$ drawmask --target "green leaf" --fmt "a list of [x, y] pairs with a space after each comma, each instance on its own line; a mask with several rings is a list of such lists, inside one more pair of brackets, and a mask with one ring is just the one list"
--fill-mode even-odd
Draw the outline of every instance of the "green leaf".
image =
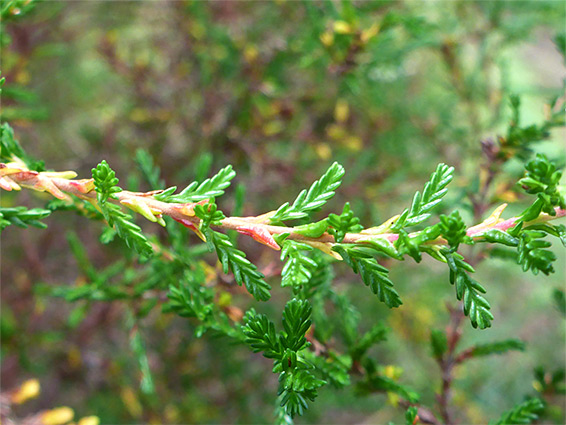
[[293, 299], [286, 304], [283, 314], [283, 325], [285, 332], [281, 339], [283, 347], [296, 352], [302, 350], [310, 345], [304, 336], [310, 327], [312, 322], [310, 319], [312, 312], [312, 308], [310, 304], [307, 300], [301, 300]]
[[371, 288], [372, 292], [377, 295], [379, 299], [391, 308], [397, 307], [402, 304], [401, 300], [392, 283], [388, 276], [388, 270], [379, 264], [372, 256], [375, 252], [369, 248], [349, 245], [336, 245], [332, 249], [339, 253], [345, 262], [352, 268], [355, 273], [359, 273], [364, 283]]
[[177, 195], [173, 195], [171, 190], [155, 195], [155, 199], [165, 202], [183, 203], [196, 202], [220, 196], [224, 194], [224, 190], [230, 186], [230, 182], [234, 178], [236, 174], [233, 170], [231, 165], [228, 165], [211, 178], [205, 180], [199, 186], [198, 182], [193, 182]]
[[386, 340], [389, 333], [389, 329], [384, 323], [380, 322], [374, 326], [359, 339], [350, 351], [351, 353], [352, 359], [357, 360], [361, 359], [370, 348], [375, 344], [382, 341]]
[[552, 295], [556, 307], [561, 314], [566, 317], [566, 296], [564, 291], [557, 288], [555, 288]]
[[152, 157], [146, 150], [142, 149], [137, 149], [135, 155], [135, 159], [145, 178], [153, 190], [159, 189], [164, 186], [164, 181], [160, 179], [160, 169], [154, 162]]
[[293, 228], [294, 232], [301, 235], [312, 238], [317, 238], [323, 235], [326, 231], [328, 227], [328, 219], [325, 219], [314, 223], [310, 223], [305, 225], [297, 226]]
[[43, 161], [37, 161], [28, 156], [21, 146], [17, 139], [15, 138], [14, 131], [8, 123], [3, 123], [0, 127], [0, 162], [12, 162], [16, 158], [18, 158], [26, 164], [30, 170], [39, 171], [44, 171], [45, 167]]
[[253, 309], [246, 313], [244, 318], [245, 324], [242, 329], [244, 334], [246, 337], [245, 342], [252, 348], [254, 352], [262, 352], [265, 358], [280, 359], [282, 355], [283, 349], [281, 345], [273, 323], [263, 314], [256, 314]]
[[476, 357], [485, 356], [493, 354], [502, 354], [510, 350], [525, 351], [525, 344], [523, 341], [515, 339], [509, 339], [507, 340], [499, 341], [490, 343], [480, 344], [474, 346], [469, 349], [470, 353], [470, 357]]
[[45, 223], [38, 221], [52, 214], [50, 210], [38, 208], [28, 209], [25, 207], [22, 206], [18, 207], [12, 207], [8, 208], [4, 207], [0, 207], [0, 232], [10, 225], [15, 225], [19, 227], [26, 228], [30, 225], [39, 228], [46, 228], [47, 226]]
[[407, 410], [405, 415], [405, 419], [406, 425], [412, 425], [416, 423], [417, 418], [418, 408], [414, 406], [410, 406]]
[[[562, 172], [557, 170], [555, 165], [549, 161], [547, 157], [541, 154], [537, 154], [535, 159], [528, 162], [525, 166], [526, 172], [526, 176], [518, 181], [519, 183], [528, 194], [536, 194], [538, 203], [542, 211], [554, 216], [556, 214], [554, 208], [558, 206], [563, 209], [566, 208], [566, 201], [558, 189], [559, 182], [562, 176]], [[526, 221], [532, 220], [534, 214], [533, 207], [529, 207], [520, 217]]]
[[308, 400], [313, 401], [317, 395], [317, 389], [326, 384], [326, 382], [318, 379], [305, 370], [294, 370], [292, 371], [284, 372], [280, 375], [279, 382], [279, 389], [278, 393], [281, 397], [281, 405], [289, 416], [302, 415], [308, 407]]
[[123, 190], [117, 186], [118, 180], [115, 176], [115, 172], [111, 169], [104, 159], [97, 167], [92, 170], [92, 174], [94, 181], [99, 205], [106, 220], [109, 226], [113, 226], [120, 237], [125, 240], [127, 246], [133, 249], [139, 254], [145, 256], [151, 256], [153, 249], [147, 238], [142, 232], [141, 228], [132, 221], [132, 217], [122, 211], [118, 205], [107, 202], [109, 198], [115, 197], [114, 194]]
[[205, 322], [213, 313], [212, 295], [207, 291], [202, 284], [192, 285], [188, 282], [179, 282], [179, 285], [170, 285], [168, 295], [169, 302], [163, 308], [163, 312], [172, 312], [182, 317], [195, 317], [201, 322]]
[[448, 347], [446, 333], [441, 330], [435, 329], [431, 331], [430, 340], [433, 354], [436, 359], [441, 359], [447, 351]]
[[546, 236], [546, 233], [542, 231], [532, 230], [525, 230], [520, 234], [519, 243], [517, 247], [518, 257], [518, 263], [521, 264], [524, 271], [531, 270], [534, 275], [538, 275], [539, 271], [546, 275], [555, 272], [552, 264], [556, 259], [556, 255], [552, 251], [545, 249], [551, 246], [551, 242], [540, 240]]
[[414, 196], [410, 209], [406, 209], [392, 226], [391, 229], [397, 231], [405, 227], [413, 226], [421, 223], [430, 217], [432, 209], [440, 203], [447, 192], [447, 185], [452, 181], [453, 177], [454, 168], [450, 167], [445, 164], [439, 164], [424, 187], [422, 194], [417, 191]]
[[194, 212], [197, 217], [201, 219], [200, 227], [202, 231], [212, 225], [221, 225], [221, 221], [226, 218], [222, 211], [218, 210], [217, 205], [211, 201], [204, 205], [198, 204], [194, 206]]
[[475, 236], [483, 237], [477, 242], [486, 242], [496, 244], [500, 244], [508, 246], [516, 247], [519, 243], [519, 239], [515, 237], [504, 231], [497, 229], [491, 229]]
[[466, 226], [458, 211], [453, 211], [450, 216], [442, 215], [440, 217], [440, 222], [438, 225], [442, 235], [447, 241], [452, 250], [457, 250], [460, 243], [467, 243], [469, 244], [473, 242], [471, 238], [466, 235]]
[[450, 270], [450, 283], [455, 285], [457, 300], [463, 300], [465, 315], [469, 317], [473, 327], [483, 329], [490, 327], [493, 316], [490, 311], [490, 306], [488, 302], [480, 293], [486, 293], [485, 289], [476, 281], [469, 276], [467, 272], [474, 272], [473, 268], [465, 262], [460, 254], [450, 252], [446, 250], [440, 253], [445, 257]]
[[526, 424], [530, 424], [538, 419], [538, 415], [544, 408], [544, 403], [541, 399], [533, 398], [522, 403], [516, 406], [502, 415], [499, 420], [490, 422], [490, 425]]
[[306, 244], [294, 241], [288, 240], [283, 243], [281, 254], [281, 261], [287, 260], [281, 272], [282, 278], [282, 287], [290, 286], [297, 289], [307, 284], [312, 277], [312, 273], [317, 267], [317, 263], [303, 252], [306, 251], [313, 251], [312, 247]]
[[248, 291], [256, 300], [265, 301], [269, 299], [271, 286], [265, 282], [263, 274], [258, 271], [257, 267], [253, 264], [245, 257], [245, 253], [234, 246], [227, 235], [211, 230], [205, 234], [216, 250], [219, 259], [223, 266], [224, 274], [231, 270], [237, 283], [240, 285], [244, 283]]
[[352, 366], [352, 359], [348, 356], [338, 356], [332, 351], [328, 351], [325, 356], [315, 355], [312, 351], [308, 350], [305, 353], [306, 357], [314, 366], [316, 370], [322, 377], [326, 381], [335, 388], [343, 388], [351, 384], [350, 376], [349, 372]]
[[114, 194], [122, 191], [122, 189], [117, 186], [119, 179], [115, 177], [115, 172], [110, 167], [106, 161], [102, 159], [102, 162], [97, 165], [97, 167], [92, 169], [92, 175], [95, 185], [99, 204], [105, 204], [108, 198], [114, 198]]
[[320, 179], [314, 182], [308, 190], [303, 190], [298, 196], [292, 205], [286, 203], [281, 206], [270, 219], [270, 223], [278, 224], [284, 221], [298, 219], [307, 217], [309, 212], [315, 211], [324, 205], [326, 201], [333, 197], [336, 189], [340, 186], [342, 178], [345, 172], [343, 167], [335, 161]]
[[404, 398], [412, 403], [418, 402], [419, 398], [418, 393], [388, 377], [375, 374], [367, 378], [369, 379], [365, 382], [360, 383], [360, 389], [373, 392], [378, 391], [392, 392]]
[[354, 216], [354, 214], [350, 207], [350, 203], [348, 201], [344, 206], [342, 213], [340, 215], [330, 214], [328, 218], [329, 232], [335, 239], [338, 243], [342, 242], [347, 233], [358, 233], [364, 228], [359, 223], [360, 219]]

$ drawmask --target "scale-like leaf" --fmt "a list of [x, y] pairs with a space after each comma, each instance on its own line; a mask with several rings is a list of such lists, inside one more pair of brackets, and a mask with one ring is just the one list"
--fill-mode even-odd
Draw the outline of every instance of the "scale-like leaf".
[[223, 195], [225, 189], [229, 187], [231, 180], [237, 175], [230, 164], [222, 169], [213, 177], [205, 180], [199, 186], [198, 182], [193, 182], [177, 195], [172, 194], [177, 188], [170, 188], [160, 194], [155, 195], [156, 199], [164, 202], [175, 203], [181, 203], [196, 202]]
[[404, 227], [413, 226], [419, 224], [428, 219], [431, 215], [430, 211], [441, 202], [447, 191], [447, 185], [452, 181], [453, 177], [454, 168], [444, 164], [439, 164], [436, 169], [431, 175], [430, 179], [425, 185], [422, 194], [417, 191], [414, 196], [410, 209], [406, 209], [392, 226], [392, 230], [399, 230]]
[[213, 244], [219, 259], [223, 266], [224, 274], [231, 270], [237, 283], [240, 285], [244, 283], [248, 291], [256, 300], [265, 301], [269, 299], [271, 286], [265, 282], [263, 274], [258, 271], [257, 267], [253, 264], [245, 257], [245, 253], [234, 246], [227, 235], [209, 229], [206, 233], [207, 241]]
[[378, 297], [383, 302], [388, 306], [392, 308], [397, 307], [402, 304], [402, 302], [397, 291], [393, 288], [393, 284], [388, 275], [388, 270], [377, 262], [368, 251], [368, 249], [354, 246], [342, 245], [336, 245], [332, 249], [339, 253], [347, 264], [352, 268], [355, 273], [359, 273], [363, 281]]
[[340, 186], [342, 178], [345, 172], [343, 167], [335, 161], [330, 167], [323, 176], [312, 184], [308, 190], [302, 190], [292, 205], [286, 203], [281, 206], [270, 219], [271, 223], [280, 223], [284, 221], [307, 217], [308, 213], [318, 209], [334, 196], [336, 189]]

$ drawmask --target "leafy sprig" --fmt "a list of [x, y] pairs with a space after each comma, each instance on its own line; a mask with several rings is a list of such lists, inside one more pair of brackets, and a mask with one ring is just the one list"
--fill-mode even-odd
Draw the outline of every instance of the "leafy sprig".
[[301, 219], [308, 216], [309, 213], [318, 209], [334, 196], [336, 189], [341, 185], [341, 180], [345, 173], [344, 168], [335, 161], [329, 168], [323, 176], [312, 184], [308, 190], [303, 190], [297, 197], [292, 205], [287, 202], [280, 207], [270, 219], [271, 223], [278, 224], [287, 220]]
[[490, 327], [493, 316], [491, 312], [489, 303], [481, 294], [487, 293], [484, 287], [468, 275], [474, 271], [473, 267], [464, 261], [463, 257], [458, 253], [445, 250], [442, 253], [449, 267], [450, 273], [450, 283], [455, 285], [457, 300], [463, 300], [465, 315], [469, 317], [473, 327], [483, 329]]
[[452, 181], [453, 177], [454, 167], [450, 167], [445, 164], [439, 164], [424, 187], [422, 194], [418, 191], [415, 194], [410, 209], [405, 209], [403, 212], [391, 227], [392, 230], [397, 231], [405, 227], [413, 226], [422, 223], [430, 217], [432, 209], [440, 203], [447, 192], [447, 185]]
[[557, 206], [563, 209], [566, 208], [566, 203], [564, 198], [557, 188], [563, 173], [555, 168], [557, 167], [542, 154], [537, 154], [535, 159], [528, 162], [525, 166], [526, 172], [526, 176], [519, 180], [519, 183], [528, 194], [537, 194], [537, 199], [533, 205], [524, 212], [521, 217], [526, 221], [532, 220], [538, 217], [541, 211], [553, 215], [557, 214], [554, 209]]
[[28, 155], [21, 146], [17, 139], [15, 137], [12, 127], [7, 123], [3, 123], [0, 127], [0, 160], [3, 162], [13, 162], [16, 158], [22, 160], [30, 170], [39, 171], [45, 171], [45, 166], [44, 162], [35, 160]]
[[125, 240], [127, 246], [133, 249], [141, 255], [148, 256], [152, 254], [153, 249], [147, 238], [142, 232], [141, 228], [132, 221], [132, 217], [122, 211], [118, 205], [107, 202], [109, 198], [114, 198], [116, 193], [120, 192], [122, 189], [117, 186], [118, 180], [115, 176], [115, 173], [104, 160], [97, 167], [92, 170], [92, 174], [96, 188], [98, 204], [109, 226], [114, 227], [118, 235]]
[[22, 228], [26, 228], [30, 225], [39, 228], [45, 228], [48, 226], [40, 220], [52, 214], [50, 210], [38, 208], [28, 209], [25, 207], [21, 206], [19, 207], [0, 207], [0, 232], [10, 225], [15, 225]]
[[160, 179], [160, 169], [154, 162], [153, 158], [146, 150], [142, 149], [137, 149], [135, 155], [135, 160], [143, 175], [149, 184], [152, 189], [158, 189], [164, 186], [164, 183], [162, 179]]
[[313, 401], [317, 395], [317, 389], [327, 383], [312, 375], [310, 371], [313, 367], [300, 352], [311, 345], [304, 336], [311, 325], [312, 307], [308, 301], [293, 299], [286, 304], [283, 313], [283, 331], [277, 332], [274, 324], [264, 315], [256, 313], [253, 309], [247, 312], [244, 318], [245, 324], [242, 329], [246, 339], [246, 343], [256, 352], [262, 352], [265, 357], [274, 359], [274, 372], [280, 372], [278, 393], [281, 401], [281, 406], [289, 416], [302, 415], [308, 406], [308, 400]]
[[174, 194], [176, 187], [172, 187], [159, 194], [155, 195], [155, 199], [165, 202], [172, 203], [181, 203], [196, 202], [223, 195], [225, 189], [229, 187], [232, 179], [237, 175], [230, 164], [222, 169], [214, 176], [205, 180], [201, 183], [193, 182], [178, 194]]
[[466, 226], [458, 211], [455, 211], [448, 216], [444, 215], [440, 215], [440, 221], [438, 225], [440, 229], [441, 234], [446, 240], [453, 251], [457, 250], [461, 242], [462, 243], [473, 243], [472, 238], [466, 235]]
[[369, 286], [373, 293], [377, 295], [380, 301], [384, 302], [388, 306], [392, 308], [400, 306], [402, 302], [397, 291], [393, 288], [393, 284], [388, 275], [389, 271], [384, 267], [380, 265], [374, 257], [378, 251], [368, 247], [342, 244], [333, 247], [333, 250], [339, 253], [343, 259], [352, 269], [355, 273], [359, 273], [364, 283]]
[[329, 232], [335, 239], [338, 243], [342, 242], [347, 232], [348, 233], [357, 233], [364, 229], [359, 223], [360, 219], [354, 216], [354, 214], [350, 207], [350, 203], [348, 201], [344, 206], [342, 213], [340, 215], [330, 214], [328, 218]]
[[250, 294], [258, 301], [265, 301], [269, 299], [271, 287], [264, 279], [264, 275], [258, 270], [256, 266], [247, 259], [244, 252], [236, 248], [228, 236], [222, 233], [214, 231], [210, 228], [205, 230], [206, 239], [215, 249], [219, 259], [222, 264], [224, 273], [232, 272], [236, 281], [240, 286], [243, 283]]
[[287, 240], [283, 244], [281, 255], [281, 261], [287, 260], [281, 272], [282, 280], [281, 285], [284, 287], [289, 286], [293, 287], [295, 291], [298, 291], [302, 286], [307, 284], [312, 277], [313, 272], [317, 267], [317, 263], [308, 256], [304, 254], [304, 251], [313, 251], [312, 247], [304, 243]]
[[518, 254], [518, 263], [522, 265], [523, 271], [531, 270], [535, 276], [540, 272], [546, 275], [554, 272], [554, 268], [552, 263], [556, 260], [556, 255], [551, 251], [545, 248], [551, 247], [551, 243], [545, 240], [541, 240], [547, 235], [544, 231], [534, 230], [524, 230], [519, 237], [519, 242], [517, 248]]
[[539, 414], [544, 408], [544, 403], [541, 399], [533, 398], [519, 404], [502, 415], [499, 420], [490, 422], [490, 425], [526, 424], [529, 424], [537, 420]]
[[469, 354], [468, 353], [467, 357], [475, 357], [486, 356], [494, 354], [502, 354], [512, 350], [521, 351], [525, 351], [525, 344], [523, 341], [515, 339], [509, 339], [505, 340], [499, 341], [489, 343], [479, 344], [472, 347], [466, 350]]

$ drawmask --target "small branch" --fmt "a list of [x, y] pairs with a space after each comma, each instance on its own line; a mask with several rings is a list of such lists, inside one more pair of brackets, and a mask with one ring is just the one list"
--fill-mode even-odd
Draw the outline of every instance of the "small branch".
[[[97, 206], [96, 193], [92, 179], [77, 180], [69, 177], [76, 177], [76, 172], [38, 172], [28, 170], [19, 165], [0, 163], [0, 187], [6, 190], [20, 190], [21, 186], [40, 191], [46, 191], [60, 199], [69, 199], [69, 195], [74, 195], [81, 199], [86, 200]], [[168, 203], [157, 200], [153, 197], [162, 191], [140, 192], [133, 192], [124, 190], [115, 194], [116, 201], [127, 206], [144, 204], [156, 217], [169, 216], [196, 231], [200, 223], [200, 219], [194, 215], [194, 206], [198, 203]], [[265, 223], [269, 218], [269, 214], [256, 217], [226, 217], [217, 228], [224, 229], [244, 230], [251, 227], [253, 231], [242, 233], [249, 234], [257, 231], [270, 238], [274, 235], [289, 233], [288, 239], [307, 242], [313, 244], [324, 244], [329, 248], [336, 243], [334, 237], [327, 233], [317, 238], [308, 237], [297, 233], [295, 228], [290, 227], [270, 225]], [[489, 229], [507, 230], [513, 227], [518, 221], [518, 216], [494, 223], [483, 223], [469, 228], [467, 234], [476, 240], [481, 240], [483, 232]], [[384, 239], [394, 243], [400, 235], [393, 233], [381, 233], [377, 234], [359, 233], [347, 233], [344, 238], [342, 243], [351, 244], [369, 242], [376, 239]], [[552, 216], [543, 213], [535, 220], [526, 224], [531, 224], [543, 222], [566, 216], [566, 210], [555, 208], [556, 215]], [[446, 241], [441, 238], [426, 243], [434, 245], [445, 245]], [[420, 232], [413, 232], [408, 237], [416, 237]], [[268, 245], [274, 248], [273, 243]]]
[[450, 425], [455, 423], [450, 406], [449, 407], [452, 394], [451, 386], [453, 378], [453, 369], [457, 363], [457, 359], [453, 356], [462, 333], [461, 326], [464, 316], [463, 311], [459, 308], [448, 306], [450, 314], [450, 322], [446, 331], [448, 346], [447, 352], [437, 361], [441, 370], [442, 380], [441, 392], [437, 397], [440, 413], [446, 425]]

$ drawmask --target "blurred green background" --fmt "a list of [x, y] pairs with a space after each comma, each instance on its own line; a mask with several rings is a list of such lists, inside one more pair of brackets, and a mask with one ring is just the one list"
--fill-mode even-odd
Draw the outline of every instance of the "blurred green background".
[[[228, 214], [235, 208], [235, 195], [246, 196], [242, 215], [255, 215], [275, 209], [317, 178], [333, 160], [343, 164], [347, 172], [343, 185], [324, 211], [335, 212], [348, 200], [365, 226], [379, 223], [404, 209], [440, 161], [457, 167], [445, 213], [457, 207], [470, 213], [464, 219], [471, 225], [475, 219], [467, 195], [478, 187], [482, 160], [481, 141], [505, 133], [510, 117], [509, 94], [522, 96], [521, 123], [542, 122], [545, 102], [560, 93], [565, 72], [563, 58], [552, 40], [564, 27], [566, 13], [563, 2], [438, 1], [112, 2], [84, 2], [40, 2], [26, 18], [7, 23], [1, 73], [8, 80], [3, 94], [2, 117], [12, 124], [25, 150], [55, 170], [76, 170], [85, 179], [96, 164], [106, 158], [125, 188], [147, 190], [134, 159], [137, 148], [147, 149], [159, 166], [167, 186], [183, 186], [231, 163], [239, 175], [219, 206]], [[48, 230], [9, 228], [2, 235], [2, 387], [11, 388], [30, 376], [42, 381], [42, 397], [20, 408], [24, 412], [66, 404], [82, 415], [95, 414], [105, 423], [261, 423], [271, 421], [277, 384], [269, 361], [223, 338], [194, 337], [195, 323], [154, 310], [140, 324], [157, 393], [150, 397], [139, 391], [140, 369], [129, 343], [128, 311], [120, 302], [72, 304], [36, 293], [35, 284], [74, 285], [86, 278], [69, 249], [67, 231], [76, 233], [94, 264], [101, 269], [115, 260], [115, 252], [98, 243], [101, 225], [60, 211], [47, 219]], [[557, 273], [550, 277], [532, 276], [498, 259], [478, 266], [478, 280], [487, 287], [495, 318], [494, 327], [483, 332], [465, 326], [462, 346], [514, 336], [527, 341], [528, 351], [471, 361], [457, 370], [453, 404], [469, 423], [484, 423], [533, 392], [533, 368], [539, 364], [551, 370], [565, 366], [565, 321], [552, 306], [552, 290], [564, 286], [565, 251], [558, 249]], [[369, 295], [357, 276], [338, 266], [335, 286], [352, 298], [365, 329], [382, 318], [394, 329], [388, 340], [373, 351], [380, 364], [401, 366], [404, 382], [423, 394], [423, 403], [432, 405], [441, 381], [428, 344], [430, 329], [447, 326], [446, 302], [454, 299], [444, 268], [427, 261], [417, 268], [411, 259], [403, 264], [387, 264], [405, 305], [392, 312]], [[300, 423], [383, 423], [402, 420], [402, 413], [382, 395], [360, 398], [351, 390], [325, 389]], [[495, 182], [488, 201], [494, 206], [513, 201], [505, 215], [510, 216], [525, 205], [514, 183], [522, 174], [522, 162], [512, 159]], [[241, 247], [261, 268], [277, 262], [277, 254], [242, 238]], [[564, 130], [558, 129], [536, 149], [564, 163]], [[2, 205], [40, 205], [44, 196], [2, 193]], [[274, 276], [274, 304], [262, 308], [275, 312], [285, 297]], [[563, 420], [564, 399], [555, 400], [555, 421]], [[143, 224], [150, 234], [161, 231]]]

